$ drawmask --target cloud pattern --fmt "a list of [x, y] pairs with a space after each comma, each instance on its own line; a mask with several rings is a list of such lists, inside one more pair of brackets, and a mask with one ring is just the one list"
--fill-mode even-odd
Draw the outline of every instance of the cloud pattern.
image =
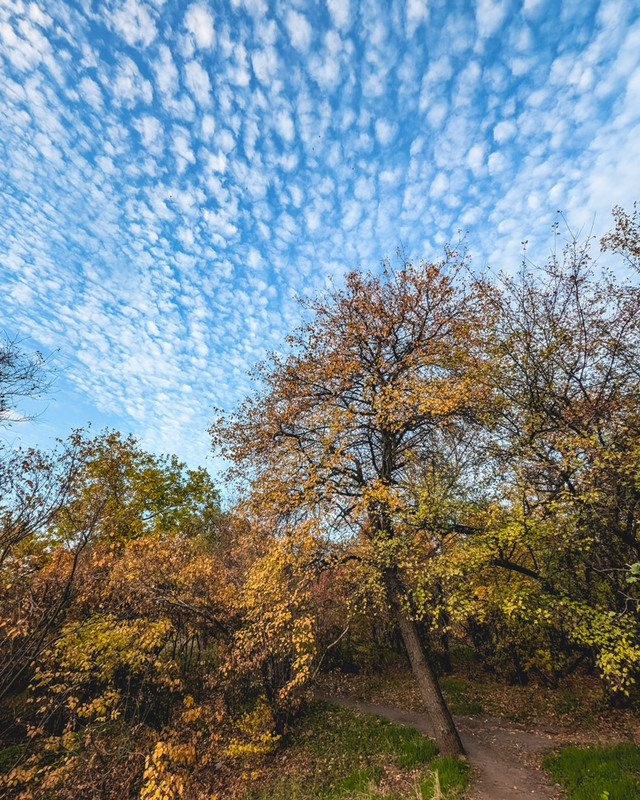
[[402, 243], [414, 257], [433, 255], [465, 228], [478, 263], [507, 268], [518, 261], [522, 238], [546, 240], [555, 209], [562, 208], [575, 225], [608, 225], [610, 207], [637, 199], [640, 156], [640, 8], [630, 0], [322, 0], [192, 0], [0, 0], [0, 278], [4, 329], [58, 355], [62, 386], [43, 416], [46, 423], [25, 436], [61, 433], [87, 416], [139, 434], [146, 445], [202, 464], [208, 450], [206, 430], [214, 406], [230, 409], [248, 390], [247, 370], [300, 320], [296, 294], [310, 294], [354, 265], [373, 266]]

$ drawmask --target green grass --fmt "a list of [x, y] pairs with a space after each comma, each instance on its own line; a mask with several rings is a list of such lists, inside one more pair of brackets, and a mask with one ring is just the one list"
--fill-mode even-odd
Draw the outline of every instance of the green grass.
[[545, 756], [543, 766], [549, 773], [552, 779], [566, 790], [568, 800], [640, 800], [640, 748], [630, 742], [616, 745], [600, 747], [567, 747], [556, 753]]
[[355, 771], [343, 778], [336, 781], [330, 786], [322, 789], [321, 794], [322, 797], [330, 798], [347, 796], [354, 793], [365, 793], [369, 791], [378, 784], [382, 776], [382, 768], [379, 766], [371, 766], [364, 769]]
[[[438, 757], [435, 743], [412, 728], [393, 724], [382, 718], [326, 703], [313, 703], [300, 721], [286, 750], [288, 775], [282, 775], [266, 789], [248, 795], [247, 800], [373, 800], [384, 796], [388, 800], [401, 800], [405, 798], [429, 800], [433, 798], [436, 771], [443, 798], [447, 800], [463, 797], [470, 780], [470, 769], [464, 760]], [[384, 793], [380, 784], [389, 769], [392, 779], [397, 780], [400, 774], [411, 787], [411, 792], [396, 790], [386, 781]]]
[[482, 704], [474, 695], [474, 689], [471, 683], [467, 680], [456, 678], [442, 678], [439, 683], [448, 706], [452, 714], [471, 716], [476, 716], [484, 714], [485, 710]]
[[22, 744], [15, 744], [0, 750], [0, 775], [10, 772], [18, 761], [25, 749], [26, 745]]
[[465, 797], [471, 782], [471, 770], [466, 761], [453, 757], [440, 757], [434, 764], [435, 769], [420, 780], [419, 784], [420, 794], [423, 800], [431, 800], [435, 795], [435, 776], [437, 772], [439, 790], [443, 797], [451, 800]]
[[471, 770], [467, 762], [459, 758], [450, 757], [441, 757], [436, 764], [441, 789], [445, 796], [462, 796], [470, 786], [471, 780]]

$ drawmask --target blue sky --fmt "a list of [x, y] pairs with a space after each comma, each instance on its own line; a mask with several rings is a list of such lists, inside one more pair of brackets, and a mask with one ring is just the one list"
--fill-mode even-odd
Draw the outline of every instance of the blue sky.
[[614, 203], [629, 207], [640, 193], [640, 7], [636, 2], [573, 0], [479, 0], [475, 2], [319, 0], [315, 2], [267, 0], [81, 0], [77, 2], [0, 0], [0, 329], [52, 355], [58, 374], [56, 388], [35, 423], [14, 424], [10, 438], [44, 445], [87, 421], [135, 432], [150, 450], [176, 452], [192, 464], [206, 463], [212, 407], [231, 408], [248, 390], [247, 370], [301, 320], [295, 294], [310, 294], [354, 266], [374, 267], [402, 243], [414, 258], [432, 257], [464, 228], [478, 267], [514, 268], [523, 238], [547, 247], [555, 211], [562, 208], [573, 226], [605, 230]]

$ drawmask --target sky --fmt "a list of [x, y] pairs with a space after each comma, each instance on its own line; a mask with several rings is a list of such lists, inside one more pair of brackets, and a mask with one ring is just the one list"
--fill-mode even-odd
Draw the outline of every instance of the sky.
[[614, 204], [629, 208], [640, 196], [640, 4], [632, 0], [426, 0], [194, 0], [37, 0], [0, 0], [0, 333], [20, 339], [24, 350], [42, 349], [57, 376], [35, 422], [15, 423], [4, 439], [44, 446], [86, 422], [134, 433], [153, 452], [174, 452], [192, 465], [212, 465], [207, 430], [216, 408], [230, 410], [252, 388], [247, 372], [269, 350], [278, 349], [302, 316], [296, 297], [314, 294], [353, 268], [374, 268], [401, 245], [413, 259], [433, 258], [464, 229], [476, 266], [510, 270], [519, 262], [523, 239], [546, 253], [557, 209], [562, 210], [574, 231], [604, 233]]

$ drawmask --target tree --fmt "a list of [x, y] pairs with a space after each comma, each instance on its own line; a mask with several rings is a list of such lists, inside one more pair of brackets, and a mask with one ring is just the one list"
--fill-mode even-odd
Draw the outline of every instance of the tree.
[[48, 386], [47, 375], [45, 371], [45, 361], [41, 353], [28, 354], [22, 351], [17, 340], [5, 336], [0, 339], [0, 424], [10, 422], [16, 413], [15, 404], [18, 399], [30, 397], [38, 397]]
[[638, 202], [635, 201], [632, 214], [627, 212], [618, 205], [613, 210], [614, 228], [601, 239], [601, 247], [603, 251], [610, 251], [622, 256], [626, 263], [636, 271], [640, 271], [640, 208]]
[[[636, 616], [637, 590], [629, 568], [640, 561], [639, 503], [640, 431], [640, 290], [631, 283], [615, 279], [605, 271], [593, 272], [589, 241], [570, 240], [564, 252], [533, 272], [530, 268], [482, 290], [494, 313], [486, 345], [491, 367], [486, 373], [496, 412], [482, 450], [492, 485], [486, 497], [489, 511], [466, 545], [468, 569], [475, 571], [464, 588], [475, 587], [515, 636], [500, 634], [510, 653], [527, 652], [524, 661], [553, 678], [586, 658], [599, 669], [609, 689], [625, 694], [635, 677], [640, 650], [640, 633]], [[633, 254], [638, 252], [637, 219], [616, 208], [616, 229], [602, 241], [633, 265]]]
[[349, 558], [357, 558], [368, 569], [370, 582], [376, 585], [396, 619], [441, 751], [448, 754], [462, 753], [461, 743], [420, 637], [408, 584], [413, 565], [424, 562], [425, 547], [432, 556], [444, 551], [455, 532], [448, 519], [440, 529], [425, 530], [414, 491], [414, 478], [434, 453], [441, 450], [442, 440], [464, 424], [472, 424], [483, 399], [473, 372], [482, 367], [477, 347], [482, 310], [477, 296], [463, 284], [464, 256], [448, 249], [442, 262], [413, 264], [404, 260], [397, 270], [384, 263], [381, 274], [353, 272], [346, 276], [344, 286], [307, 303], [312, 320], [289, 338], [287, 354], [271, 356], [257, 371], [264, 387], [244, 402], [237, 413], [215, 423], [211, 430], [214, 444], [232, 462], [231, 477], [251, 476], [250, 503], [257, 514], [270, 514], [275, 523], [311, 521], [330, 538], [346, 537], [355, 544]]
[[[9, 459], [0, 460], [0, 690], [0, 700], [27, 674], [38, 654], [59, 634], [69, 607], [78, 593], [81, 574], [100, 546], [112, 555], [127, 543], [148, 536], [157, 549], [159, 541], [177, 533], [189, 537], [213, 535], [219, 510], [218, 494], [205, 470], [190, 470], [174, 456], [155, 456], [142, 450], [135, 439], [109, 430], [92, 437], [77, 429], [50, 455], [34, 450], [16, 450]], [[93, 583], [84, 574], [85, 590]]]
[[67, 523], [74, 530], [92, 507], [101, 504], [97, 534], [115, 543], [133, 539], [145, 534], [163, 535], [177, 530], [194, 535], [212, 527], [219, 512], [219, 495], [205, 469], [188, 469], [176, 456], [151, 454], [142, 449], [133, 435], [125, 436], [116, 431], [106, 430], [96, 436], [89, 436], [84, 430], [76, 430], [68, 438], [68, 445], [78, 452], [80, 465], [66, 500], [65, 511], [57, 520], [57, 529], [63, 536]]

